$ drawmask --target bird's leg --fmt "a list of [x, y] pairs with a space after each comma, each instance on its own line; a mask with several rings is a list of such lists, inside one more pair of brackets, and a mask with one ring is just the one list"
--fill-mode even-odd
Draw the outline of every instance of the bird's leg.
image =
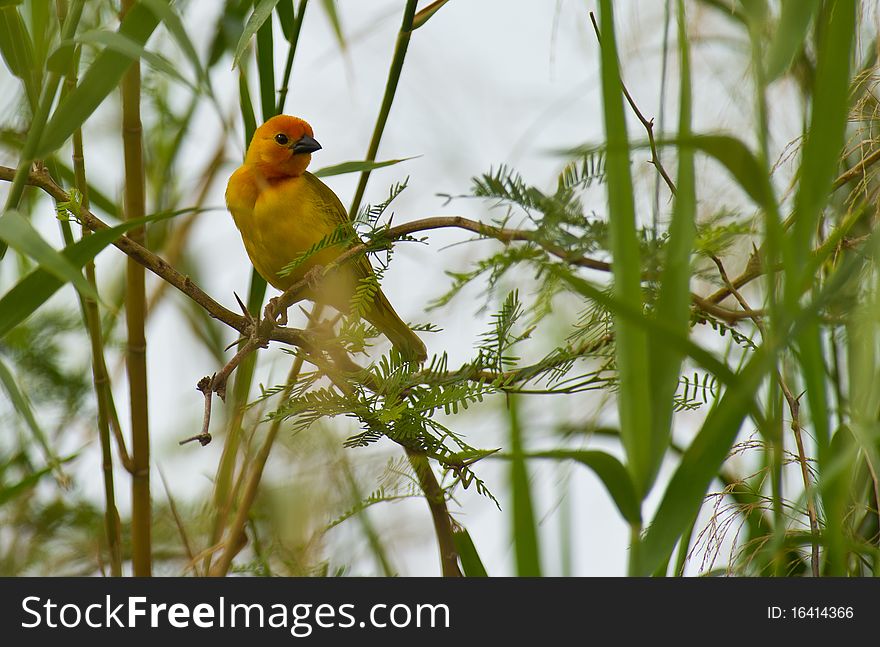
[[287, 308], [303, 298], [302, 292], [306, 290], [315, 291], [323, 277], [324, 267], [320, 265], [315, 265], [299, 281], [285, 291], [281, 296], [270, 298], [264, 310], [264, 317], [282, 326], [288, 324], [288, 317]]
[[287, 307], [284, 306], [281, 297], [273, 297], [268, 301], [264, 311], [264, 317], [282, 326], [286, 325], [288, 322], [288, 318]]
[[304, 280], [309, 290], [316, 291], [324, 274], [324, 266], [320, 265], [316, 265], [311, 268], [308, 271], [305, 275], [303, 280]]

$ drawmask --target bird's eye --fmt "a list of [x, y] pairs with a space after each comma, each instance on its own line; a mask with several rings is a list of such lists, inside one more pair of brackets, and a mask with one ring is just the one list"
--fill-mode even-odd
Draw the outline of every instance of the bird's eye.
[[283, 146], [288, 144], [289, 143], [289, 139], [287, 135], [283, 133], [279, 133], [274, 138], [277, 143]]

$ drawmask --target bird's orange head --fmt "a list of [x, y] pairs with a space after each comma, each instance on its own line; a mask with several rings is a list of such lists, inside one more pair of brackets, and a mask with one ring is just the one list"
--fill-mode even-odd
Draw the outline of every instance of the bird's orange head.
[[313, 137], [312, 127], [305, 121], [296, 117], [285, 115], [279, 115], [269, 119], [255, 131], [246, 155], [245, 164], [255, 167], [265, 179], [301, 176], [311, 161], [311, 153], [322, 148]]

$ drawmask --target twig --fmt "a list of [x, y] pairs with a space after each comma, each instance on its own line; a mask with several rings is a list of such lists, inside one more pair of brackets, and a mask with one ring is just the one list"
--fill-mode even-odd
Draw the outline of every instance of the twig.
[[836, 190], [844, 185], [848, 182], [864, 172], [867, 168], [880, 160], [880, 148], [862, 159], [861, 161], [840, 175], [832, 184], [832, 191]]
[[[646, 119], [635, 103], [626, 86], [621, 79], [621, 88], [624, 96], [638, 119], [646, 130], [652, 155], [651, 163], [657, 170], [669, 188], [672, 194], [676, 195], [676, 188], [674, 183], [668, 174], [660, 161], [653, 132], [653, 119]], [[602, 44], [600, 31], [593, 11], [592, 10], [589, 14], [600, 48]]]
[[818, 520], [813, 495], [813, 489], [810, 479], [802, 436], [802, 430], [799, 419], [800, 396], [796, 397], [791, 392], [781, 374], [777, 373], [778, 381], [789, 408], [792, 417], [790, 426], [795, 438], [798, 454], [798, 459], [804, 484], [806, 501], [811, 533], [811, 570], [814, 577], [820, 577], [819, 532]]
[[[276, 417], [273, 421], [267, 434], [257, 454], [251, 462], [249, 472], [245, 480], [244, 490], [234, 519], [226, 534], [227, 538], [221, 543], [222, 551], [219, 558], [212, 566], [210, 572], [212, 576], [225, 576], [233, 560], [243, 547], [246, 539], [244, 529], [258, 489], [270, 452], [281, 426], [282, 418]], [[285, 401], [289, 396], [301, 371], [304, 361], [302, 356], [297, 356], [288, 375], [287, 385], [281, 397]], [[310, 316], [309, 329], [320, 318], [321, 307], [317, 306]]]
[[[813, 577], [819, 577], [819, 534], [818, 519], [813, 498], [813, 493], [802, 436], [802, 430], [799, 420], [799, 397], [795, 397], [786, 383], [781, 373], [777, 370], [777, 379], [790, 411], [791, 419], [790, 427], [794, 435], [798, 452], [798, 460], [801, 470], [807, 504], [807, 509], [811, 532], [812, 545], [811, 564]], [[745, 311], [750, 310], [749, 305], [742, 295], [731, 283], [721, 260], [712, 254], [711, 258], [718, 268], [722, 280]], [[761, 334], [766, 337], [766, 330], [760, 317], [756, 315], [753, 319]]]

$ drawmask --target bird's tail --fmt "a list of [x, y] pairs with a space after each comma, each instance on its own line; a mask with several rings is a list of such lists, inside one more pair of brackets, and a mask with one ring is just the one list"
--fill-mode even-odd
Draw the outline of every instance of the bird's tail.
[[424, 362], [427, 357], [427, 352], [425, 344], [399, 317], [381, 290], [379, 290], [371, 307], [365, 314], [366, 318], [384, 334], [385, 334], [404, 359], [408, 361]]

